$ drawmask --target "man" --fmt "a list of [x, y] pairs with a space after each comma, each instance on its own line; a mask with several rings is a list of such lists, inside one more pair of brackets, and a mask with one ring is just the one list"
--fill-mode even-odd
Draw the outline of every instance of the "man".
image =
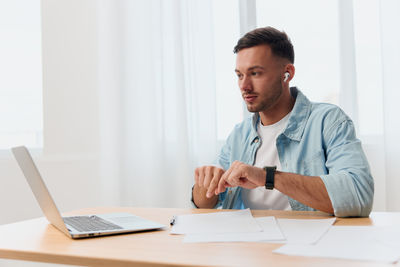
[[271, 27], [254, 29], [240, 39], [234, 49], [237, 56], [235, 73], [237, 74], [239, 87], [248, 110], [254, 114], [236, 126], [228, 138], [220, 153], [217, 166], [205, 166], [195, 169], [195, 184], [192, 191], [193, 203], [200, 208], [221, 208], [242, 209], [248, 207], [252, 209], [319, 210], [339, 217], [356, 216], [368, 216], [372, 208], [374, 188], [374, 183], [360, 141], [356, 138], [353, 122], [340, 108], [331, 104], [310, 102], [296, 87], [289, 88], [289, 83], [295, 74], [293, 46], [286, 34]]

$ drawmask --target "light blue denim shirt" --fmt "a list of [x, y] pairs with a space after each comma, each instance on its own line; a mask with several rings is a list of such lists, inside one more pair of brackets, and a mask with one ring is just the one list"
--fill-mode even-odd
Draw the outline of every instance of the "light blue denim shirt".
[[[361, 142], [356, 137], [353, 122], [339, 107], [331, 104], [310, 102], [296, 87], [290, 88], [292, 96], [296, 98], [295, 104], [291, 113], [286, 127], [281, 134], [277, 137], [276, 144], [281, 165], [281, 171], [295, 173], [310, 176], [320, 176], [325, 185], [334, 209], [334, 215], [339, 217], [360, 216], [368, 216], [372, 208], [374, 189], [374, 182], [370, 172], [369, 165], [362, 149]], [[260, 114], [256, 113], [236, 126], [227, 139], [218, 158], [218, 164], [227, 170], [233, 162], [237, 160], [247, 164], [254, 165], [257, 150], [262, 143], [257, 133], [257, 126]], [[242, 200], [240, 187], [228, 188], [225, 192], [220, 194], [216, 208], [235, 209], [242, 209], [246, 208]], [[315, 210], [307, 206], [289, 197], [289, 202], [293, 210]]]

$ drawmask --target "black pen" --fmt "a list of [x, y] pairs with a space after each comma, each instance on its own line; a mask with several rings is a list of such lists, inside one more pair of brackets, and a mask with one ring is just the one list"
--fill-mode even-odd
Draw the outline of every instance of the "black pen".
[[171, 220], [170, 219], [170, 224], [171, 226], [175, 224], [176, 222], [176, 216], [173, 216]]

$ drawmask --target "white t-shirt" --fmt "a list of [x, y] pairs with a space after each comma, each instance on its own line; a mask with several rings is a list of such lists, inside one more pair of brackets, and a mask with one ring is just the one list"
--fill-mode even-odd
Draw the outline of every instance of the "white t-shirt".
[[[261, 168], [267, 166], [277, 166], [277, 170], [281, 170], [281, 166], [276, 145], [276, 139], [284, 130], [287, 124], [290, 113], [275, 124], [266, 126], [262, 125], [260, 120], [257, 131], [261, 139], [261, 145], [257, 152], [254, 166]], [[271, 190], [268, 190], [263, 186], [252, 189], [242, 189], [242, 198], [245, 205], [251, 209], [263, 209], [286, 210], [291, 210], [291, 208], [287, 196], [275, 189]]]

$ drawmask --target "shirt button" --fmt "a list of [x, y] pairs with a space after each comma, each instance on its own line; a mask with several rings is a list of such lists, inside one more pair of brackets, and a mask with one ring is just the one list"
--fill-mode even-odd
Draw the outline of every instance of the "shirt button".
[[228, 190], [228, 194], [231, 194], [232, 192], [232, 190]]

